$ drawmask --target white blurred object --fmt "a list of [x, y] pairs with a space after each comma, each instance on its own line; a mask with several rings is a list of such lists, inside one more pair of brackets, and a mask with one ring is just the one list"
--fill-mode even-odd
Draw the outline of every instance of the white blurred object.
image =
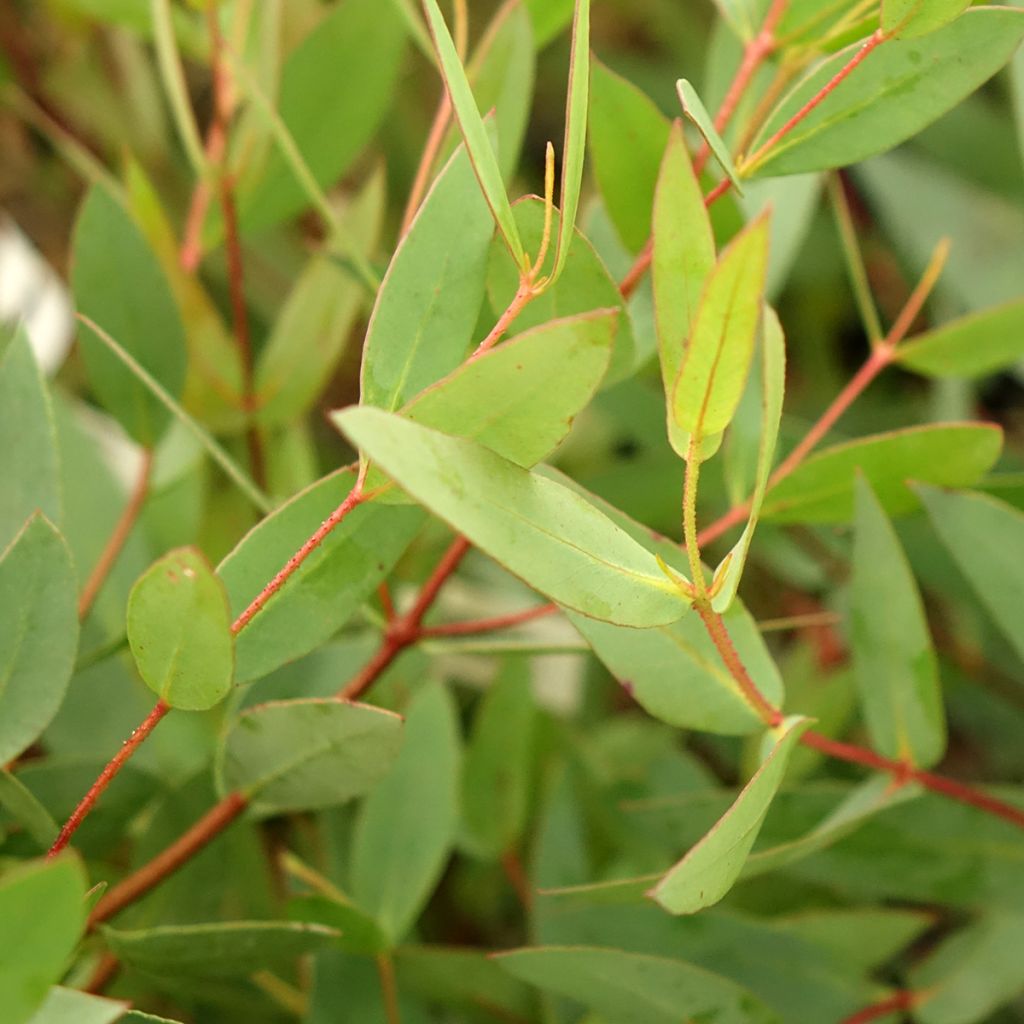
[[37, 360], [46, 376], [52, 376], [62, 364], [69, 350], [75, 333], [73, 304], [64, 282], [10, 217], [0, 211], [0, 322], [23, 322]]

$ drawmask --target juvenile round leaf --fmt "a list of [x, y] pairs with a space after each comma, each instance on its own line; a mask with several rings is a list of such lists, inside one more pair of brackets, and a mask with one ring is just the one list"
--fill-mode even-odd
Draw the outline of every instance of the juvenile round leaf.
[[395, 714], [370, 706], [333, 699], [306, 699], [263, 704], [246, 711], [235, 720], [226, 735], [217, 756], [218, 785], [222, 793], [241, 791], [248, 799], [254, 814], [267, 815], [335, 806], [369, 791], [389, 770], [398, 753], [402, 738], [402, 720]]
[[130, 594], [127, 611], [127, 629], [129, 644], [141, 677], [166, 704], [184, 710], [204, 710], [214, 706], [226, 696], [232, 684], [234, 671], [234, 644], [227, 596], [222, 584], [202, 555], [193, 548], [183, 548], [171, 552], [158, 561], [137, 581]]

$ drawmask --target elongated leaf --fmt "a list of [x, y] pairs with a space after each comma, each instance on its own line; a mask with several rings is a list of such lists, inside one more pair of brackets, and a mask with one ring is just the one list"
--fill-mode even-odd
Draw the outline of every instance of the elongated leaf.
[[653, 557], [581, 497], [551, 480], [529, 473], [474, 442], [453, 438], [367, 407], [337, 412], [335, 422], [368, 457], [376, 461], [411, 495], [449, 522], [475, 544], [543, 594], [588, 616], [627, 625], [651, 626], [674, 621], [684, 613], [688, 603], [660, 571]]
[[931, 520], [933, 527], [980, 600], [1015, 650], [1024, 658], [1024, 637], [1020, 629], [1020, 558], [1024, 558], [1024, 514], [1010, 505], [983, 494], [955, 494], [920, 486], [917, 491]]
[[576, 0], [572, 36], [561, 174], [560, 215], [556, 252], [552, 280], [557, 281], [565, 266], [573, 239], [582, 182], [586, 146], [590, 85], [590, 0]]
[[233, 922], [159, 927], [129, 931], [104, 927], [102, 931], [105, 942], [118, 959], [141, 971], [162, 976], [224, 977], [243, 976], [292, 959], [333, 943], [338, 934], [334, 929], [312, 924], [274, 921], [238, 921]]
[[483, 296], [489, 248], [493, 231], [486, 207], [472, 184], [473, 172], [465, 149], [459, 149], [433, 187], [411, 228], [398, 247], [380, 289], [367, 334], [363, 353], [361, 401], [367, 404], [395, 410], [459, 365], [463, 360], [472, 341]]
[[[346, 0], [332, 9], [288, 57], [281, 76], [279, 114], [319, 186], [325, 189], [345, 174], [376, 132], [385, 117], [400, 75], [405, 49], [406, 27], [395, 5], [374, 0]], [[308, 203], [306, 190], [297, 182], [286, 160], [275, 146], [257, 175], [244, 179], [240, 188], [240, 215], [246, 228], [253, 230], [267, 228], [300, 212]], [[339, 87], [339, 67], [360, 87], [353, 89]]]
[[102, 998], [72, 989], [54, 986], [49, 991], [43, 1004], [31, 1018], [29, 1024], [112, 1024], [123, 1019], [129, 1004]]
[[52, 816], [33, 794], [16, 776], [5, 770], [0, 772], [0, 805], [9, 816], [23, 828], [41, 850], [48, 850], [58, 835], [58, 827]]
[[233, 723], [220, 748], [217, 763], [218, 784], [222, 793], [241, 791], [247, 798], [254, 813], [262, 816], [334, 806], [366, 793], [386, 775], [397, 755], [401, 739], [401, 720], [394, 714], [370, 706], [329, 699], [310, 699], [266, 703], [247, 710]]
[[[420, 528], [424, 518], [421, 510], [366, 504], [352, 510], [239, 634], [236, 641], [236, 679], [240, 682], [250, 681], [311, 650], [332, 636], [351, 616], [393, 566]], [[329, 475], [292, 499], [248, 533], [217, 569], [226, 586], [233, 616], [240, 615], [349, 493], [356, 480], [353, 470], [347, 469]]]
[[617, 1024], [678, 1024], [682, 1021], [707, 1021], [716, 1024], [778, 1024], [779, 1018], [751, 993], [735, 982], [684, 961], [624, 952], [620, 950], [579, 947], [536, 947], [499, 955], [496, 959], [500, 966], [511, 974], [544, 990], [571, 998]]
[[663, 907], [673, 914], [691, 914], [716, 903], [725, 895], [739, 876], [773, 799], [782, 781], [789, 755], [801, 735], [810, 723], [808, 719], [790, 718], [771, 733], [774, 744], [766, 760], [726, 813], [716, 824], [657, 885], [650, 895]]
[[747, 524], [740, 538], [716, 570], [715, 577], [722, 580], [721, 585], [712, 602], [715, 611], [722, 612], [730, 606], [736, 595], [766, 492], [777, 442], [783, 407], [786, 360], [784, 335], [777, 316], [770, 307], [765, 307], [762, 332], [761, 392], [762, 402], [761, 433], [759, 444], [754, 490]]
[[928, 34], [935, 31], [961, 15], [971, 4], [971, 0], [883, 0], [881, 7], [881, 29], [897, 38], [906, 39]]
[[440, 878], [454, 841], [458, 818], [460, 739], [455, 707], [448, 691], [435, 682], [422, 689], [408, 708], [402, 748], [389, 773], [364, 802], [356, 827], [352, 857], [352, 893], [357, 904], [374, 916], [394, 944], [401, 940], [415, 921]]
[[45, 1001], [51, 986], [61, 978], [84, 927], [86, 882], [85, 873], [76, 857], [65, 854], [53, 860], [28, 862], [6, 872], [0, 879], [0, 946], [3, 950], [3, 969], [0, 973], [0, 1004], [3, 1008], [6, 1023], [25, 1024]]
[[129, 598], [127, 613], [128, 640], [142, 680], [169, 706], [189, 710], [205, 710], [218, 704], [230, 691], [234, 669], [234, 646], [227, 595], [223, 585], [204, 558], [196, 549], [181, 548], [161, 558], [136, 583]]
[[732, 242], [709, 277], [696, 314], [680, 371], [673, 388], [672, 412], [675, 423], [699, 442], [718, 434], [728, 426], [745, 386], [761, 312], [767, 264], [768, 219], [762, 216]]
[[1024, 358], [1024, 300], [1018, 300], [958, 319], [915, 337], [896, 350], [896, 358], [900, 365], [928, 376], [939, 377], [977, 377], [998, 371]]
[[352, 903], [341, 900], [333, 900], [320, 896], [306, 896], [291, 900], [288, 907], [290, 919], [318, 924], [333, 928], [340, 933], [335, 945], [347, 952], [365, 955], [375, 955], [387, 952], [389, 945], [389, 939], [378, 924], [364, 911]]
[[[1024, 34], [1024, 11], [995, 7], [969, 10], [953, 22], [924, 38], [887, 41], [876, 49], [804, 119], [756, 163], [741, 168], [741, 173], [764, 175], [790, 174], [848, 165], [891, 148], [920, 131], [970, 94], [1007, 62]], [[772, 136], [813, 97], [849, 62], [862, 44], [856, 43], [818, 65], [779, 103], [751, 147], [751, 153]]]
[[521, 267], [526, 266], [526, 258], [502, 178], [499, 166], [465, 72], [436, 0], [422, 0], [424, 9], [455, 115], [460, 126], [474, 171], [499, 231], [506, 243], [516, 264]]
[[921, 598], [910, 567], [897, 536], [868, 483], [861, 477], [856, 484], [855, 515], [856, 529], [850, 599], [850, 632], [855, 670], [864, 714], [874, 749], [888, 757], [907, 760], [918, 767], [929, 767], [939, 761], [945, 749], [946, 729], [936, 659]]
[[739, 177], [726, 144], [715, 127], [711, 116], [705, 107], [693, 85], [687, 79], [680, 79], [677, 83], [677, 92], [683, 113], [693, 122], [738, 194], [743, 195]]
[[55, 715], [62, 703], [73, 668], [78, 645], [77, 586], [71, 555], [63, 538], [43, 516], [34, 515], [0, 556], [0, 676], [0, 765], [9, 763], [36, 740]]
[[912, 480], [952, 487], [967, 486], [977, 481], [997, 460], [1002, 442], [1001, 430], [988, 424], [943, 424], [898, 430], [838, 445], [814, 455], [767, 493], [761, 516], [779, 522], [846, 522], [853, 517], [854, 487], [857, 471], [861, 471], [889, 516], [904, 515], [920, 505], [905, 481]]
[[3, 484], [0, 488], [0, 551], [8, 545], [30, 516], [38, 510], [56, 523], [62, 522], [62, 509], [55, 421], [48, 393], [25, 332], [18, 328], [0, 325], [0, 448], [4, 453]]
[[[79, 213], [74, 232], [72, 258], [72, 283], [77, 309], [119, 340], [140, 365], [174, 397], [180, 397], [184, 383], [186, 361], [184, 335], [175, 301], [157, 259], [125, 210], [100, 187], [94, 187], [87, 195]], [[90, 383], [100, 401], [134, 439], [144, 446], [153, 446], [166, 429], [169, 413], [125, 367], [87, 330], [81, 332], [82, 353]]]

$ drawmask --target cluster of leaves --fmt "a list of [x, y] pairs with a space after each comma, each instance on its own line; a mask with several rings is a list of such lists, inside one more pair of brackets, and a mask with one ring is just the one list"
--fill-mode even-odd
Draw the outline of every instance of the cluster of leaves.
[[[362, 0], [195, 3], [49, 0], [3, 31], [5, 116], [33, 190], [16, 202], [50, 210], [78, 315], [78, 345], [53, 380], [44, 376], [24, 325], [0, 326], [0, 1008], [8, 1024], [216, 1021], [755, 1024], [913, 1019], [924, 1024], [1010, 1023], [1024, 983], [1024, 792], [1020, 788], [1024, 642], [1019, 613], [1024, 547], [1024, 480], [1015, 421], [997, 401], [1024, 355], [1022, 168], [1024, 149], [1024, 9], [943, 0], [718, 0], [717, 6], [599, 2], [584, 0], [509, 0], [478, 25], [463, 1]], [[637, 58], [632, 37], [665, 29]], [[538, 147], [530, 123], [562, 140]]]

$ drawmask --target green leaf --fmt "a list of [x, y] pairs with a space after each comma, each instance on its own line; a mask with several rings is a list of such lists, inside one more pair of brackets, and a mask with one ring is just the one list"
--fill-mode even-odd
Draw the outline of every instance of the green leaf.
[[155, 563], [137, 581], [129, 597], [127, 612], [127, 632], [129, 644], [142, 680], [167, 704], [183, 710], [205, 710], [218, 704], [230, 692], [234, 670], [234, 646], [227, 595], [224, 587], [202, 554], [194, 548], [181, 548], [169, 553]]
[[880, 28], [886, 33], [902, 39], [917, 37], [931, 33], [957, 18], [971, 5], [971, 0], [882, 0]]
[[105, 927], [101, 929], [104, 940], [112, 953], [124, 963], [141, 971], [163, 977], [227, 977], [244, 976], [276, 964], [284, 963], [333, 943], [339, 935], [335, 930], [314, 924], [273, 921], [237, 921], [232, 922], [158, 927], [128, 931]]
[[983, 494], [955, 494], [920, 486], [917, 491], [938, 535], [980, 600], [1013, 648], [1024, 659], [1024, 636], [1020, 629], [1020, 559], [1024, 558], [1024, 514], [1010, 505]]
[[[152, 250], [125, 210], [101, 188], [93, 186], [82, 205], [75, 226], [72, 247], [72, 285], [77, 309], [116, 338], [147, 372], [174, 397], [181, 397], [186, 369], [185, 340], [178, 309], [168, 283]], [[96, 396], [138, 443], [151, 448], [162, 436], [171, 416], [127, 368], [98, 341], [91, 329], [85, 329], [80, 338], [85, 368]]]
[[855, 528], [849, 608], [853, 661], [862, 705], [873, 749], [890, 758], [906, 760], [917, 767], [929, 767], [940, 761], [946, 746], [945, 720], [936, 659], [921, 597], [900, 541], [868, 483], [861, 476], [856, 483]]
[[10, 771], [0, 771], [0, 805], [12, 819], [20, 825], [31, 838], [38, 848], [44, 851], [48, 850], [58, 835], [58, 826], [49, 812], [26, 786]]
[[894, 358], [902, 366], [930, 377], [979, 377], [1001, 370], [1024, 358], [1024, 300], [1017, 300], [958, 319], [915, 337], [898, 348]]
[[740, 180], [726, 144], [719, 134], [709, 113], [705, 107], [693, 85], [686, 78], [677, 81], [677, 93], [683, 112], [696, 127], [707, 144], [715, 158], [739, 195], [743, 194]]
[[[760, 730], [764, 724], [746, 701], [698, 617], [690, 615], [670, 624], [648, 629], [634, 629], [600, 622], [570, 613], [569, 618], [597, 655], [628, 692], [651, 715], [674, 726], [727, 735], [746, 735]], [[742, 660], [763, 694], [772, 704], [780, 705], [783, 695], [782, 680], [752, 617], [739, 603], [735, 603], [724, 619]]]
[[736, 595], [767, 489], [777, 442], [783, 408], [786, 362], [785, 341], [781, 325], [774, 311], [766, 305], [764, 313], [762, 331], [761, 396], [762, 408], [761, 429], [754, 488], [747, 524], [740, 538], [716, 569], [715, 580], [721, 579], [721, 586], [711, 602], [715, 611], [723, 612], [730, 606]]
[[720, 901], [739, 877], [773, 799], [782, 781], [789, 755], [811, 720], [791, 717], [767, 734], [774, 743], [766, 759], [726, 813], [714, 826], [662, 879], [651, 893], [656, 902], [673, 914], [691, 914]]
[[464, 763], [462, 794], [463, 819], [473, 853], [495, 860], [519, 840], [526, 822], [533, 755], [532, 745], [537, 725], [537, 714], [530, 686], [530, 663], [523, 659], [507, 659], [477, 709]]
[[681, 367], [673, 388], [672, 413], [675, 423], [700, 442], [722, 432], [730, 422], [745, 386], [761, 315], [768, 254], [768, 218], [762, 215], [729, 245], [708, 279], [696, 313]]
[[947, 939], [922, 963], [911, 969], [910, 977], [913, 990], [923, 995], [914, 1008], [914, 1018], [922, 1024], [967, 1024], [988, 1019], [1000, 1006], [1016, 997], [1024, 987], [1024, 962], [1019, 954], [1024, 937], [1024, 915], [1004, 912], [997, 909]]
[[688, 603], [661, 572], [654, 557], [577, 494], [547, 478], [527, 472], [474, 442], [453, 438], [370, 408], [353, 408], [335, 414], [335, 422], [368, 457], [378, 462], [403, 488], [469, 538], [472, 543], [553, 600], [589, 616], [626, 625], [651, 626], [674, 621], [685, 613]]
[[[392, 4], [368, 0], [348, 0], [334, 7], [289, 55], [281, 75], [279, 110], [282, 120], [319, 186], [329, 187], [348, 171], [383, 122], [399, 79], [406, 48], [405, 22]], [[240, 215], [247, 231], [265, 229], [300, 212], [308, 203], [306, 190], [298, 183], [285, 157], [274, 147], [256, 175], [244, 179], [240, 189]], [[344, 68], [349, 81], [358, 83], [358, 88], [339, 88], [339, 68]]]
[[472, 182], [473, 172], [465, 149], [459, 149], [433, 186], [410, 229], [397, 248], [380, 289], [365, 341], [361, 378], [361, 402], [393, 411], [461, 364], [473, 339], [484, 291], [489, 249], [493, 231], [489, 215]]
[[[973, 92], [1008, 61], [1024, 34], [1024, 11], [995, 7], [972, 10], [925, 38], [886, 41], [843, 81], [796, 127], [755, 162], [741, 167], [742, 174], [780, 175], [845, 166], [892, 148], [922, 130]], [[815, 96], [860, 49], [859, 41], [822, 62], [798, 83], [771, 114], [750, 149], [754, 153]]]
[[455, 115], [461, 129], [473, 168], [499, 231], [519, 267], [526, 267], [527, 260], [504, 185], [498, 163], [464, 69], [436, 0], [423, 0], [424, 9]]
[[531, 18], [538, 48], [543, 47], [562, 31], [572, 18], [574, 7], [573, 0], [525, 0], [525, 6]]
[[344, 894], [336, 890], [332, 896], [311, 895], [294, 898], [288, 904], [289, 918], [295, 920], [316, 923], [336, 929], [340, 934], [337, 944], [339, 948], [347, 952], [365, 955], [374, 955], [387, 951], [389, 944], [388, 938], [372, 917], [347, 899]]
[[77, 583], [69, 549], [58, 531], [41, 515], [33, 516], [0, 556], [0, 673], [0, 764], [8, 764], [36, 740], [56, 714], [62, 702], [73, 670], [78, 643]]
[[38, 510], [55, 522], [62, 522], [62, 507], [55, 421], [48, 392], [24, 330], [0, 324], [0, 448], [4, 453], [3, 484], [0, 488], [0, 550], [5, 549], [30, 516]]
[[352, 895], [357, 904], [373, 916], [396, 945], [414, 923], [438, 883], [453, 846], [458, 820], [460, 741], [456, 709], [447, 689], [433, 682], [421, 689], [408, 707], [401, 751], [387, 776], [365, 800], [357, 820], [352, 851]]
[[985, 423], [927, 425], [889, 432], [834, 446], [808, 458], [800, 467], [768, 491], [761, 517], [779, 522], [847, 522], [853, 518], [855, 481], [858, 469], [862, 473], [889, 516], [903, 515], [920, 507], [917, 499], [906, 485], [908, 479], [950, 487], [967, 486], [979, 480], [998, 458], [1002, 443], [1002, 431]]
[[125, 1012], [129, 1004], [102, 998], [72, 989], [55, 986], [49, 990], [44, 1003], [31, 1018], [29, 1024], [113, 1024], [124, 1019]]
[[6, 872], [0, 879], [0, 946], [3, 950], [3, 969], [0, 973], [0, 1004], [4, 1011], [5, 1024], [25, 1024], [45, 1001], [51, 986], [60, 980], [84, 928], [86, 915], [86, 876], [77, 857], [65, 854], [54, 859], [30, 861]]
[[[236, 680], [242, 682], [253, 680], [319, 646], [343, 626], [396, 563], [424, 522], [423, 514], [419, 509], [391, 507], [370, 503], [355, 508], [274, 594], [236, 639]], [[355, 483], [355, 472], [350, 468], [332, 473], [293, 498], [251, 530], [217, 568], [229, 595], [232, 615], [238, 617], [347, 496]]]
[[368, 792], [389, 772], [402, 742], [401, 718], [378, 708], [332, 699], [305, 699], [260, 704], [242, 713], [229, 728], [220, 747], [216, 765], [218, 788], [222, 794], [238, 791], [247, 797], [254, 815], [263, 816], [335, 806]]
[[512, 975], [547, 991], [571, 998], [617, 1024], [678, 1024], [682, 1021], [706, 1021], [712, 1024], [779, 1024], [779, 1018], [748, 990], [728, 979], [681, 960], [630, 953], [615, 949], [577, 947], [535, 947], [497, 955], [496, 962]]
[[590, 0], [576, 0], [572, 36], [561, 174], [560, 213], [555, 260], [551, 281], [557, 281], [565, 267], [573, 239], [582, 182], [586, 145], [590, 84]]

